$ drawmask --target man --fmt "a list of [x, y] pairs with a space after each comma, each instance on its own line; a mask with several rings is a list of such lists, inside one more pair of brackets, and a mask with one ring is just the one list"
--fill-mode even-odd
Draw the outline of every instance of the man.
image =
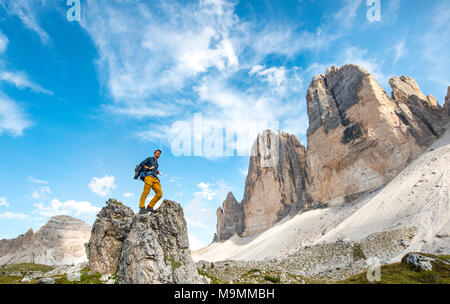
[[[161, 154], [161, 150], [156, 150], [153, 157], [150, 157], [144, 160], [140, 165], [144, 170], [140, 173], [144, 178], [145, 183], [143, 191], [140, 200], [140, 209], [139, 214], [146, 214], [150, 212], [154, 213], [158, 212], [154, 208], [155, 204], [160, 200], [162, 196], [162, 192], [160, 182], [157, 176], [159, 173], [158, 167], [159, 167], [158, 161], [157, 161]], [[155, 192], [155, 195], [150, 202], [146, 209], [145, 206], [145, 201], [152, 188]]]

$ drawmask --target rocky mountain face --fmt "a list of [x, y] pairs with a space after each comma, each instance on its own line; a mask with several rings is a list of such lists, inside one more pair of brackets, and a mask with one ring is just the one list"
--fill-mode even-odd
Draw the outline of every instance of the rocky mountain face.
[[165, 200], [159, 208], [158, 213], [141, 215], [132, 213], [133, 211], [116, 200], [110, 199], [98, 215], [97, 219], [93, 225], [91, 238], [86, 248], [88, 254], [90, 271], [106, 274], [117, 274], [120, 283], [129, 284], [162, 283], [204, 283], [203, 279], [198, 274], [190, 254], [187, 230], [183, 211], [180, 205], [176, 202]]
[[221, 209], [217, 209], [217, 231], [213, 241], [224, 241], [236, 234], [243, 236], [254, 234], [269, 228], [281, 219], [290, 213], [297, 213], [302, 207], [302, 202], [309, 200], [305, 187], [307, 177], [306, 166], [306, 150], [295, 136], [285, 133], [277, 133], [267, 130], [258, 136], [252, 147], [248, 173], [246, 180], [243, 200], [239, 204], [230, 192]]
[[86, 261], [86, 256], [84, 244], [89, 240], [91, 228], [87, 224], [80, 220], [67, 216], [62, 215], [53, 217], [35, 233], [31, 229], [26, 233], [14, 239], [0, 241], [0, 264], [31, 263], [35, 263], [49, 265], [55, 265], [74, 264]]
[[346, 65], [340, 68], [334, 67], [328, 69], [325, 75], [321, 74], [314, 77], [306, 95], [310, 125], [308, 131], [308, 167], [310, 179], [309, 191], [312, 205], [320, 205], [332, 199], [347, 202], [384, 185], [399, 173], [411, 160], [415, 158], [439, 136], [445, 131], [440, 108], [435, 98], [430, 95], [426, 98], [412, 79], [407, 77], [395, 77], [389, 80], [393, 91], [391, 99], [373, 77], [365, 70], [355, 65]]
[[[345, 65], [340, 68], [334, 66], [328, 69], [325, 74], [316, 75], [309, 86], [306, 97], [309, 120], [309, 126], [307, 134], [308, 146], [307, 151], [294, 135], [266, 131], [259, 135], [253, 147], [245, 188], [243, 201], [239, 204], [234, 203], [229, 207], [218, 210], [217, 232], [214, 241], [224, 241], [236, 233], [242, 236], [254, 234], [269, 228], [288, 214], [294, 214], [302, 210], [324, 205], [344, 204], [352, 201], [387, 184], [407, 165], [444, 133], [449, 106], [450, 87], [443, 110], [432, 95], [425, 96], [412, 78], [403, 76], [391, 78], [389, 82], [393, 92], [389, 97], [371, 74], [357, 65]], [[243, 212], [244, 226], [240, 224], [241, 208]]]
[[302, 209], [302, 201], [308, 201], [308, 196], [305, 187], [307, 175], [306, 168], [306, 150], [295, 136], [285, 133], [274, 133], [268, 129], [259, 135], [252, 148], [247, 178], [245, 183], [244, 196], [242, 201], [242, 205], [244, 213], [244, 228], [243, 235], [250, 235], [268, 229], [281, 219], [290, 213], [295, 213]]
[[448, 119], [450, 116], [450, 85], [448, 88], [447, 96], [445, 98], [445, 103], [443, 109], [444, 115], [446, 115]]
[[217, 231], [214, 236], [213, 242], [226, 240], [230, 238], [235, 234], [241, 235], [244, 229], [244, 214], [242, 206], [240, 203], [238, 203], [232, 192], [229, 192], [225, 200], [222, 205], [222, 208], [219, 207], [216, 212], [217, 220]]

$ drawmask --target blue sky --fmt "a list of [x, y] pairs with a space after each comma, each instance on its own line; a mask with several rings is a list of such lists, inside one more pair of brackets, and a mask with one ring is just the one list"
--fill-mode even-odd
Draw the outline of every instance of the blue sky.
[[[82, 219], [92, 225], [96, 214], [110, 196], [116, 198], [136, 210], [143, 183], [132, 179], [134, 166], [159, 148], [163, 150], [160, 162], [161, 179], [164, 198], [178, 201], [184, 208], [192, 248], [210, 243], [215, 232], [216, 210], [231, 190], [238, 200], [242, 199], [249, 156], [234, 149], [234, 156], [218, 156], [205, 153], [196, 156], [178, 155], [173, 145], [180, 130], [203, 136], [203, 142], [217, 137], [211, 127], [218, 123], [245, 139], [241, 148], [245, 152], [265, 123], [276, 122], [281, 130], [295, 134], [305, 146], [308, 123], [305, 99], [306, 90], [313, 76], [324, 72], [328, 66], [357, 63], [372, 73], [390, 95], [388, 81], [391, 76], [407, 75], [414, 78], [424, 93], [434, 95], [442, 105], [449, 83], [450, 1], [380, 0], [380, 21], [368, 21], [367, 12], [372, 6], [364, 0], [228, 1], [224, 0], [168, 1], [80, 0], [81, 20], [69, 22], [65, 0], [0, 0], [0, 238], [11, 238], [25, 232], [30, 227], [37, 229], [53, 215], [66, 214]], [[201, 115], [204, 124], [201, 130], [194, 128], [194, 114]]]

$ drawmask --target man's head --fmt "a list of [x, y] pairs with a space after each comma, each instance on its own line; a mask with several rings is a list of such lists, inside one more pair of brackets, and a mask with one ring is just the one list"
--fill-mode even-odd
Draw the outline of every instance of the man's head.
[[154, 152], [154, 156], [157, 158], [159, 158], [161, 154], [161, 150], [157, 150]]

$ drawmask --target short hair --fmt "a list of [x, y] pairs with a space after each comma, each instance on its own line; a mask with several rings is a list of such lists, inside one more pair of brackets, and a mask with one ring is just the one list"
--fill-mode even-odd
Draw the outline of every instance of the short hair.
[[162, 151], [158, 149], [159, 150], [155, 150], [154, 153], [154, 154], [159, 151], [161, 154], [162, 152]]

